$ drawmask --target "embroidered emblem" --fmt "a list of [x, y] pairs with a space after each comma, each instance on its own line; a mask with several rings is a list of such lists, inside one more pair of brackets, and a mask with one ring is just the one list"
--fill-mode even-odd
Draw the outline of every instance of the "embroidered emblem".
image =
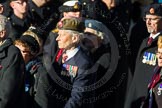
[[160, 84], [158, 88], [158, 90], [157, 95], [161, 95], [162, 88], [162, 84]]
[[75, 77], [77, 73], [78, 69], [78, 68], [79, 67], [66, 64], [63, 64], [63, 72], [62, 70], [61, 75], [68, 76], [70, 76]]
[[147, 52], [145, 52], [143, 56], [142, 63], [155, 66], [156, 64], [156, 54], [151, 53]]
[[155, 12], [154, 8], [150, 8], [149, 12], [152, 14], [156, 13]]
[[92, 27], [92, 23], [88, 23], [88, 27], [92, 28], [90, 27]]

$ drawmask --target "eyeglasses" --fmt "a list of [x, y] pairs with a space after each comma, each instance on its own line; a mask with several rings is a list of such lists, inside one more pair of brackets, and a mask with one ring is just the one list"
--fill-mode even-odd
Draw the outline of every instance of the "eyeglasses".
[[16, 3], [20, 5], [23, 5], [24, 2], [27, 2], [27, 0], [22, 0], [24, 1], [18, 0], [20, 1], [13, 1]]
[[149, 21], [148, 20], [152, 22], [159, 21], [157, 20], [162, 19], [162, 17], [153, 18], [149, 18], [143, 17], [144, 22], [145, 21]]

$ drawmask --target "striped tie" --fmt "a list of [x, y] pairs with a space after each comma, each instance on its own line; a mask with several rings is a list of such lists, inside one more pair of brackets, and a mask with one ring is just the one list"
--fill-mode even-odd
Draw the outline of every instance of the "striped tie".
[[149, 37], [147, 43], [148, 47], [149, 46], [152, 44], [153, 38], [151, 37]]

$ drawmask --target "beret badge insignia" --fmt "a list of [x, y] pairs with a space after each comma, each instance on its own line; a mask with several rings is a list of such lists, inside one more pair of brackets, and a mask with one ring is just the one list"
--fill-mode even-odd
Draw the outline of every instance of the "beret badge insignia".
[[152, 14], [156, 13], [155, 12], [154, 8], [150, 8], [149, 12]]
[[74, 9], [79, 9], [79, 5], [80, 4], [76, 3], [75, 2]]

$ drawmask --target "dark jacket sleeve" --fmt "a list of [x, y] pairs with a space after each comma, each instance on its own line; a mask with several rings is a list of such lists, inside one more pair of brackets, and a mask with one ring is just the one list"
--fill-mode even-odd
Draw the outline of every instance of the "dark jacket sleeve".
[[88, 70], [80, 69], [78, 70], [78, 74], [74, 80], [74, 82], [72, 87], [71, 96], [68, 100], [64, 108], [93, 108], [93, 104], [89, 102], [90, 98], [94, 97], [94, 92], [91, 87], [90, 89], [90, 87], [93, 83], [94, 85], [95, 79], [95, 73], [89, 73]]
[[0, 108], [17, 108], [13, 105], [18, 104], [17, 102], [20, 97], [20, 93], [23, 83], [23, 77], [24, 73], [23, 68], [24, 65], [23, 64], [22, 57], [20, 52], [17, 48], [13, 47], [8, 50], [8, 52], [6, 58], [2, 60], [1, 64], [1, 68], [0, 73], [1, 73], [0, 80]]

